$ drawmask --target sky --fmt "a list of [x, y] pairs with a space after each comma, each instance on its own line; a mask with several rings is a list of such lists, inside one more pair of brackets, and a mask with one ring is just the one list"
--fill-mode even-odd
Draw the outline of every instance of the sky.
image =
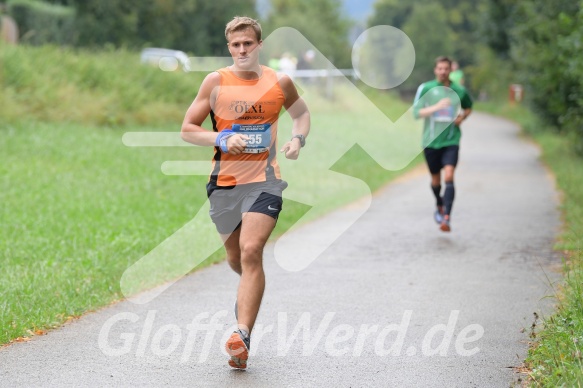
[[342, 0], [343, 4], [343, 8], [346, 15], [358, 21], [365, 21], [372, 12], [373, 9], [373, 5], [376, 0]]
[[[367, 17], [371, 14], [373, 9], [373, 5], [376, 0], [342, 0], [343, 6], [343, 10], [345, 15], [357, 21], [366, 21]], [[259, 13], [262, 17], [266, 16], [267, 11], [269, 7], [269, 0], [257, 0], [257, 8]]]

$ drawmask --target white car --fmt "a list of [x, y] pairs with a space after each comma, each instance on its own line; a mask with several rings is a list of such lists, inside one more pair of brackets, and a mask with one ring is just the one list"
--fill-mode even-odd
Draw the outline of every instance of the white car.
[[141, 63], [154, 65], [159, 67], [163, 70], [168, 71], [175, 70], [180, 66], [184, 72], [191, 71], [190, 62], [188, 56], [183, 51], [161, 48], [146, 48], [142, 50], [140, 57]]

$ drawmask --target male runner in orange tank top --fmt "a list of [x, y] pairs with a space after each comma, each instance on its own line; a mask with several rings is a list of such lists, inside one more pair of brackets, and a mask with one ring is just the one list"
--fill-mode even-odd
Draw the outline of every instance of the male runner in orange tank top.
[[[224, 243], [228, 262], [232, 269], [240, 275], [235, 314], [238, 322], [238, 330], [233, 333], [226, 344], [226, 350], [232, 356], [228, 363], [232, 367], [242, 369], [246, 368], [250, 343], [250, 336], [260, 307], [265, 285], [265, 278], [262, 264], [264, 247], [275, 226], [282, 204], [282, 192], [288, 185], [282, 180], [276, 158], [278, 119], [281, 109], [285, 108], [293, 120], [291, 139], [284, 144], [280, 151], [289, 159], [297, 159], [310, 129], [310, 115], [306, 105], [290, 78], [259, 64], [259, 53], [262, 47], [261, 28], [256, 20], [246, 17], [236, 17], [226, 25], [225, 34], [234, 64], [206, 76], [195, 99], [187, 111], [182, 126], [181, 135], [185, 141], [201, 146], [215, 146], [214, 155], [207, 190], [211, 207], [210, 214]], [[212, 131], [201, 128], [202, 124], [209, 114], [213, 125]]]

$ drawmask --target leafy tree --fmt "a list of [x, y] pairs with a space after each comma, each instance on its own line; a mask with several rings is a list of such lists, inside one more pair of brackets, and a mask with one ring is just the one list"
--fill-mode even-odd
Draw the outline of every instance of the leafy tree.
[[[179, 9], [176, 15], [176, 19], [180, 24], [182, 33], [180, 35], [178, 47], [191, 52], [195, 55], [214, 55], [219, 56], [224, 55], [228, 55], [224, 33], [225, 25], [236, 16], [247, 16], [255, 18], [257, 17], [255, 9], [255, 0], [240, 0], [236, 2], [228, 0], [196, 0], [196, 10], [188, 12]], [[183, 2], [177, 0], [176, 3]]]
[[7, 5], [7, 9], [18, 27], [21, 41], [26, 44], [39, 45], [50, 43], [65, 45], [70, 44], [74, 41], [75, 31], [75, 13], [73, 8], [61, 5], [29, 0], [13, 0]]
[[140, 4], [140, 0], [128, 0], [124, 1], [110, 0], [70, 0], [71, 5], [75, 7], [77, 11], [77, 23], [78, 39], [77, 44], [81, 46], [102, 46], [106, 44], [111, 44], [115, 46], [120, 46], [135, 47], [139, 45], [139, 39], [137, 34], [138, 28], [138, 15]]
[[452, 40], [453, 45], [453, 50], [450, 55], [459, 62], [461, 67], [476, 63], [475, 53], [476, 47], [483, 44], [483, 38], [480, 30], [480, 26], [483, 21], [483, 16], [486, 11], [487, 2], [480, 0], [440, 0], [440, 3], [445, 11], [446, 19], [448, 25], [453, 33]]
[[[395, 0], [377, 0], [374, 6], [375, 12], [368, 21], [368, 26], [383, 25], [390, 25], [407, 31], [416, 48], [418, 65], [411, 77], [411, 80], [403, 86], [408, 87], [422, 78], [419, 73], [422, 67], [432, 64], [427, 68], [431, 70], [435, 52], [441, 50], [440, 54], [449, 56], [458, 61], [461, 67], [466, 67], [472, 65], [476, 62], [476, 47], [484, 43], [480, 34], [481, 17], [485, 12], [487, 3], [479, 0], [421, 0], [414, 2], [406, 2]], [[426, 42], [435, 42], [434, 51]], [[428, 69], [426, 73], [432, 74]], [[425, 23], [415, 25], [420, 22]]]
[[413, 10], [413, 3], [405, 2], [397, 0], [379, 0], [374, 3], [374, 11], [368, 22], [369, 27], [377, 25], [387, 25], [402, 29], [403, 26], [409, 18]]
[[[197, 9], [197, 5], [195, 1], [170, 2], [171, 1], [148, 1], [142, 3], [138, 11], [138, 17], [137, 34], [142, 43], [148, 45], [154, 45], [169, 48], [184, 49], [186, 46], [182, 39], [185, 27], [182, 22], [182, 18], [190, 16], [196, 13]], [[185, 28], [189, 33], [191, 29]]]
[[418, 5], [414, 6], [410, 16], [402, 28], [414, 44], [416, 60], [413, 72], [402, 88], [409, 91], [416, 89], [420, 83], [434, 78], [433, 71], [435, 58], [441, 55], [451, 55], [454, 48], [454, 33], [447, 23], [444, 9], [438, 2], [426, 5]]
[[540, 113], [560, 130], [569, 131], [577, 135], [577, 150], [583, 154], [583, 61], [581, 57], [581, 42], [583, 42], [583, 1], [557, 0], [551, 1], [534, 0], [520, 3], [516, 15], [512, 49], [513, 57], [518, 65], [536, 111]]
[[[338, 67], [351, 67], [350, 48], [348, 41], [348, 31], [350, 24], [347, 19], [343, 18], [341, 10], [341, 2], [337, 0], [271, 0], [271, 9], [263, 25], [265, 36], [281, 27], [293, 27], [303, 35], [321, 52]], [[304, 47], [295, 47], [292, 42], [286, 47], [280, 47], [279, 51], [290, 51], [295, 55], [300, 55]], [[283, 54], [274, 52], [271, 56], [277, 56]]]
[[501, 58], [508, 60], [510, 56], [511, 40], [511, 36], [510, 32], [512, 27], [513, 17], [516, 7], [516, 2], [509, 0], [488, 0], [486, 8], [486, 17], [480, 27], [484, 34], [486, 44]]
[[140, 48], [144, 46], [159, 46], [187, 51], [195, 55], [227, 55], [224, 34], [224, 28], [227, 22], [237, 15], [256, 16], [255, 0], [242, 0], [235, 2], [224, 0], [123, 0], [50, 0], [54, 3], [69, 5], [75, 7], [77, 14], [76, 24], [79, 35], [76, 44], [80, 46], [97, 46], [112, 45], [116, 47], [123, 46], [133, 48]]

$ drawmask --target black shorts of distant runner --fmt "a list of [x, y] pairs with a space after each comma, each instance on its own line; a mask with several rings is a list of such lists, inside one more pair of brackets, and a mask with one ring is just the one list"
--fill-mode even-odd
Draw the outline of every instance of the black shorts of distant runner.
[[459, 145], [453, 145], [437, 149], [431, 148], [425, 148], [424, 151], [425, 158], [431, 174], [435, 174], [439, 173], [442, 168], [447, 165], [457, 166], [459, 154]]

